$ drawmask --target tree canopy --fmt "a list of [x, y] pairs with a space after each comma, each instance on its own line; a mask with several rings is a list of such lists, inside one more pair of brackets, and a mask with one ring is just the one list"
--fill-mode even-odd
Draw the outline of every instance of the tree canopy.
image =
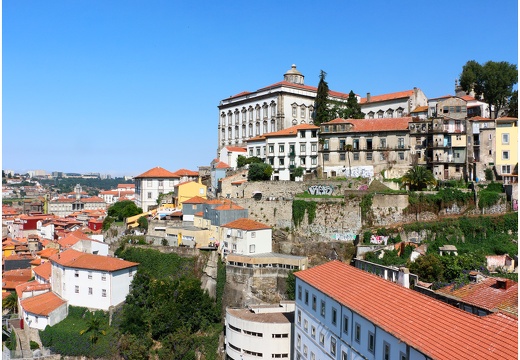
[[118, 221], [123, 221], [125, 218], [137, 215], [143, 212], [142, 209], [137, 207], [133, 201], [127, 200], [117, 202], [108, 208], [107, 215], [114, 218]]
[[354, 92], [351, 90], [348, 97], [347, 102], [335, 101], [330, 101], [331, 106], [330, 107], [328, 119], [327, 121], [333, 120], [337, 118], [348, 119], [352, 118], [355, 119], [360, 119], [364, 118], [365, 114], [361, 111], [361, 107]]
[[328, 100], [329, 90], [327, 82], [325, 80], [327, 73], [321, 69], [320, 75], [320, 79], [317, 90], [314, 106], [313, 121], [314, 125], [319, 126], [321, 123], [329, 121], [329, 105]]
[[250, 164], [250, 165], [248, 173], [248, 180], [251, 181], [263, 181], [270, 180], [271, 176], [273, 172], [273, 169], [271, 165], [264, 163], [252, 163], [254, 164]]
[[513, 87], [518, 81], [518, 73], [516, 64], [511, 64], [505, 61], [499, 62], [489, 61], [482, 65], [474, 60], [469, 60], [463, 67], [462, 73], [460, 75], [460, 84], [463, 90], [467, 92], [474, 91], [477, 99], [485, 101], [489, 106], [491, 112], [491, 107], [495, 107], [492, 113], [492, 118], [496, 118], [502, 109], [508, 105], [508, 102], [513, 93]]
[[411, 191], [422, 190], [428, 187], [428, 185], [435, 185], [436, 181], [434, 177], [432, 172], [423, 166], [418, 165], [409, 169], [402, 178], [402, 184], [408, 186]]
[[246, 157], [242, 155], [239, 155], [237, 159], [237, 167], [240, 168], [241, 168], [247, 165], [255, 163], [263, 163], [262, 159], [261, 159], [258, 157], [254, 156], [250, 157]]

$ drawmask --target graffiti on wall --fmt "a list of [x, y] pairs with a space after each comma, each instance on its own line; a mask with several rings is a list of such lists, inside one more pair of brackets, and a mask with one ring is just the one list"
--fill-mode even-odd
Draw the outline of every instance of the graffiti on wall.
[[370, 239], [370, 243], [373, 244], [378, 244], [378, 245], [382, 244], [387, 245], [387, 242], [389, 238], [389, 236], [384, 236], [372, 235]]
[[332, 239], [340, 241], [355, 241], [356, 237], [356, 234], [349, 232], [345, 232], [347, 233], [335, 233], [331, 235]]
[[341, 176], [354, 178], [359, 177], [366, 178], [370, 178], [374, 176], [374, 170], [373, 166], [361, 166], [345, 167], [326, 167], [325, 171], [329, 172], [327, 173], [335, 172], [337, 176]]
[[314, 186], [310, 186], [308, 189], [309, 194], [314, 195], [332, 195], [334, 189], [332, 186], [328, 185], [312, 185]]

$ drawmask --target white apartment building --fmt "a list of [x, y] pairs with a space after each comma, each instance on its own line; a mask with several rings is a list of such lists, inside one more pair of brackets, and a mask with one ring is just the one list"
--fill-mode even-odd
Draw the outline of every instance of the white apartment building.
[[[218, 150], [227, 145], [240, 146], [245, 146], [245, 142], [254, 137], [278, 131], [295, 125], [312, 123], [312, 114], [314, 110], [314, 103], [318, 87], [304, 85], [304, 76], [296, 69], [296, 65], [292, 65], [291, 69], [284, 74], [284, 80], [252, 92], [243, 92], [219, 101]], [[329, 91], [329, 99], [337, 101], [344, 101], [348, 100], [348, 94], [333, 91]]]
[[72, 249], [53, 255], [50, 259], [52, 265], [51, 278], [52, 291], [62, 298], [68, 301], [69, 305], [105, 310], [124, 301], [130, 290], [130, 285], [137, 270], [138, 263], [131, 262], [116, 258], [79, 252]]
[[357, 359], [380, 360], [483, 359], [517, 359], [518, 349], [518, 318], [498, 313], [480, 317], [398, 285], [339, 261], [333, 261], [307, 270], [296, 272], [296, 298], [294, 340], [294, 359], [327, 359], [348, 360]]
[[225, 341], [226, 345], [226, 353], [227, 359], [237, 360], [246, 359], [292, 359], [291, 343], [292, 325], [294, 321], [294, 301], [285, 301], [277, 305], [265, 305], [251, 306], [245, 309], [240, 309], [226, 308], [226, 337]]
[[229, 253], [236, 254], [242, 254], [246, 255], [268, 253], [272, 252], [272, 229], [268, 225], [246, 218], [241, 218], [220, 226], [219, 233], [222, 254], [225, 255]]
[[296, 167], [301, 167], [305, 170], [303, 174], [312, 172], [318, 167], [318, 133], [319, 127], [311, 124], [300, 124], [275, 132], [265, 134], [247, 141], [248, 157], [255, 156], [262, 159], [273, 167], [273, 171], [272, 180], [291, 180], [291, 174]]

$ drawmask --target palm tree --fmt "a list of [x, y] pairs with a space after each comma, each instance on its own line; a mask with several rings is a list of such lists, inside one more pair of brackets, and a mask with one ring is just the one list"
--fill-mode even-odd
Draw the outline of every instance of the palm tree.
[[80, 335], [82, 335], [86, 333], [90, 333], [90, 337], [89, 338], [92, 344], [94, 344], [98, 342], [100, 336], [106, 334], [105, 330], [101, 329], [103, 321], [101, 317], [97, 315], [93, 315], [91, 312], [87, 321], [87, 328], [83, 330], [80, 331]]
[[409, 189], [413, 191], [422, 190], [428, 187], [428, 185], [436, 185], [437, 182], [432, 172], [424, 167], [419, 165], [418, 165], [409, 169], [406, 174], [402, 178], [402, 185], [404, 186], [408, 185]]
[[8, 310], [10, 312], [15, 313], [17, 312], [18, 304], [18, 300], [16, 292], [13, 292], [7, 297], [2, 301], [2, 307], [4, 310]]

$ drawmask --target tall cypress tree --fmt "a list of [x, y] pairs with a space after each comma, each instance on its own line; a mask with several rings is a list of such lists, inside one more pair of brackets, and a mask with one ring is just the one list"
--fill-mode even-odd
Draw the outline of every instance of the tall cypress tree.
[[361, 110], [360, 104], [358, 102], [355, 94], [351, 89], [347, 102], [347, 107], [349, 111], [349, 118], [359, 119], [363, 119], [365, 115]]
[[319, 126], [321, 123], [329, 121], [328, 97], [329, 91], [328, 85], [325, 79], [327, 74], [321, 69], [320, 76], [320, 80], [318, 85], [317, 92], [314, 105], [313, 119], [314, 125]]

